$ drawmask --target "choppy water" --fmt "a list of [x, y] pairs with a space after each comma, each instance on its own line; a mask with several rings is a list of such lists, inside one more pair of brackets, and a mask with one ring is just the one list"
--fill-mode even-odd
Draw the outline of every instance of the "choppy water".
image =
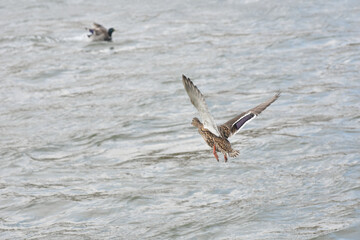
[[[360, 4], [358, 0], [340, 1], [196, 1], [1, 1], [0, 6], [0, 24], [2, 31], [0, 38], [0, 147], [0, 239], [175, 239], [348, 239], [360, 239], [360, 158], [360, 103]], [[190, 76], [207, 97], [209, 107], [219, 124], [269, 98], [280, 88], [283, 93], [281, 98], [230, 140], [234, 148], [240, 150], [240, 156], [229, 160], [227, 164], [216, 162], [210, 150], [189, 122], [197, 113], [188, 98], [181, 83], [181, 74]], [[88, 43], [84, 29], [94, 21], [116, 29], [113, 43]]]

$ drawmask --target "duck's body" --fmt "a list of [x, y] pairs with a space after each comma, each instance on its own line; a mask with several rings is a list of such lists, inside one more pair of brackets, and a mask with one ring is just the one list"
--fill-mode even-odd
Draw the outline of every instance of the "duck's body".
[[93, 28], [86, 28], [90, 33], [91, 34], [87, 35], [92, 41], [112, 41], [112, 34], [115, 30], [116, 29], [112, 28], [107, 29], [101, 25], [96, 23], [93, 23]]
[[217, 136], [207, 129], [203, 125], [198, 118], [194, 118], [192, 122], [192, 125], [198, 128], [198, 131], [208, 145], [209, 146], [213, 149], [213, 153], [218, 162], [218, 157], [216, 152], [220, 152], [224, 155], [225, 163], [227, 160], [227, 155], [231, 156], [232, 157], [236, 157], [239, 153], [239, 151], [235, 150], [232, 148], [230, 143], [227, 138]]
[[224, 156], [225, 163], [227, 160], [227, 156], [236, 157], [239, 153], [239, 151], [232, 148], [230, 143], [228, 140], [229, 137], [236, 134], [247, 123], [253, 119], [258, 115], [264, 110], [279, 97], [280, 93], [277, 94], [273, 97], [267, 101], [251, 109], [236, 116], [232, 119], [221, 125], [216, 125], [211, 114], [209, 112], [204, 97], [196, 86], [192, 82], [190, 79], [183, 75], [183, 82], [185, 89], [189, 96], [192, 104], [197, 108], [203, 121], [202, 123], [198, 118], [193, 118], [192, 125], [198, 128], [198, 131], [208, 145], [213, 149], [213, 153], [218, 162], [219, 161], [218, 157], [217, 152], [221, 152]]

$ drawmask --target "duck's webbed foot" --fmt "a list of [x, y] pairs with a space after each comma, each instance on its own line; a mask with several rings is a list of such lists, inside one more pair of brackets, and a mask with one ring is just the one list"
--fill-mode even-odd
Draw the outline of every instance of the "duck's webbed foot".
[[216, 148], [214, 144], [213, 149], [213, 153], [217, 161], [219, 162], [219, 160], [218, 156], [216, 152]]
[[228, 159], [225, 153], [224, 155], [224, 159], [225, 163], [226, 163]]

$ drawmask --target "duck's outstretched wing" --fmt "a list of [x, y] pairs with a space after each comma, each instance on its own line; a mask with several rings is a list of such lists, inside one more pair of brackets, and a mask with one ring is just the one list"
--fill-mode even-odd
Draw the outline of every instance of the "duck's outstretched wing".
[[240, 131], [243, 126], [255, 118], [270, 105], [275, 101], [277, 100], [280, 95], [280, 91], [276, 94], [272, 98], [265, 102], [260, 104], [257, 106], [247, 111], [240, 114], [223, 124], [223, 125], [219, 126], [220, 131], [222, 134], [222, 136], [227, 138], [235, 134]]
[[103, 26], [100, 24], [94, 22], [93, 25], [95, 29], [102, 32], [103, 33], [107, 33], [107, 29]]
[[212, 116], [208, 110], [208, 108], [204, 97], [197, 87], [196, 87], [190, 79], [183, 75], [182, 78], [183, 84], [186, 91], [190, 99], [191, 103], [195, 106], [198, 111], [203, 122], [204, 127], [217, 136], [221, 136], [220, 135], [214, 120]]
[[107, 29], [101, 25], [97, 23], [93, 23], [93, 28], [85, 28], [91, 33], [87, 36], [93, 41], [101, 41], [111, 39], [111, 37], [109, 37]]
[[101, 40], [108, 35], [107, 30], [106, 28], [99, 24], [95, 23], [93, 23], [94, 28], [84, 28], [87, 30], [92, 34], [87, 36], [90, 37], [91, 37], [97, 40]]

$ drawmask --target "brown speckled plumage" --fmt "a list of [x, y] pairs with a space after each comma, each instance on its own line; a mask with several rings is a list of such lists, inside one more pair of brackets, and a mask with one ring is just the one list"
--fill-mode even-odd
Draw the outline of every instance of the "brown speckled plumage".
[[214, 154], [217, 160], [218, 161], [219, 161], [217, 155], [215, 154], [216, 152], [220, 152], [225, 155], [224, 156], [225, 162], [227, 161], [227, 155], [229, 155], [232, 157], [236, 157], [239, 153], [239, 151], [232, 149], [230, 142], [225, 138], [217, 136], [207, 129], [203, 125], [198, 118], [194, 118], [192, 121], [192, 125], [198, 128], [198, 131], [208, 145], [213, 149], [215, 145], [215, 149]]
[[202, 121], [195, 117], [192, 121], [192, 125], [198, 128], [198, 131], [208, 145], [213, 149], [213, 153], [218, 162], [219, 160], [216, 152], [221, 152], [224, 156], [225, 163], [227, 160], [227, 154], [231, 157], [236, 157], [239, 153], [239, 151], [232, 148], [230, 143], [228, 140], [229, 137], [236, 134], [246, 123], [253, 119], [258, 115], [277, 99], [280, 95], [280, 92], [267, 101], [251, 109], [236, 116], [222, 125], [217, 126], [208, 110], [205, 100], [198, 88], [194, 85], [190, 79], [183, 75], [183, 83], [186, 91], [190, 98], [191, 102], [198, 110], [200, 114]]

